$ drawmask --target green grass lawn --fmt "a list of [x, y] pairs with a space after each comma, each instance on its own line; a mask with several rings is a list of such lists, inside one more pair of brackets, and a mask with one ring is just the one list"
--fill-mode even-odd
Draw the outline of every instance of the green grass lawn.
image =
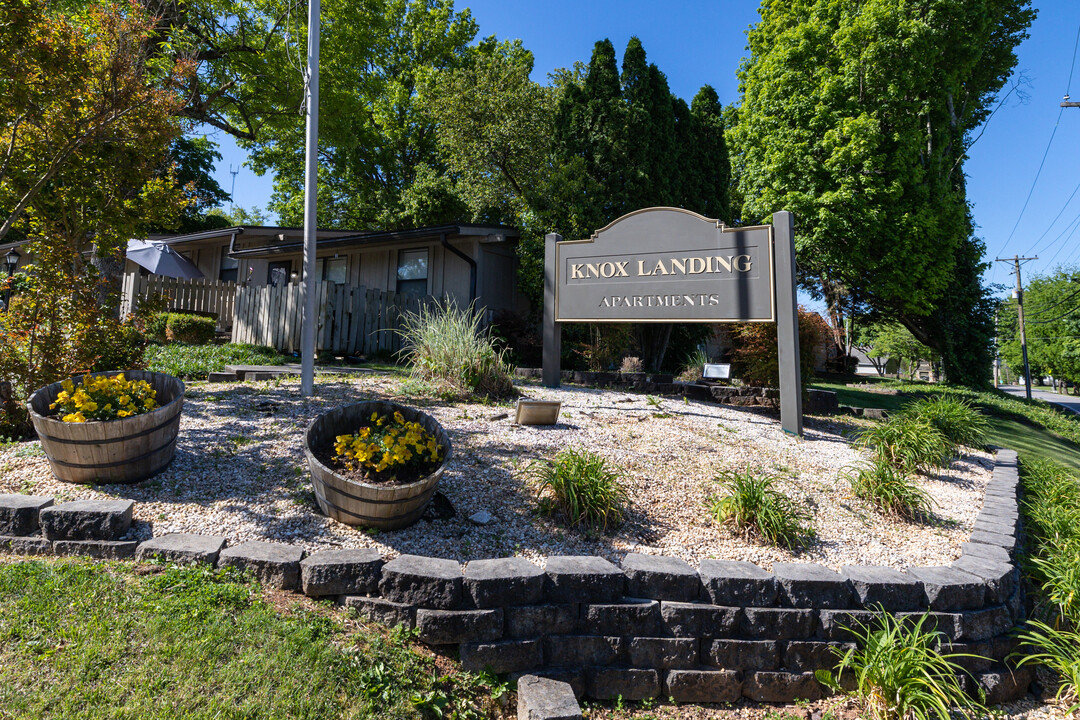
[[137, 574], [133, 565], [72, 560], [0, 562], [0, 718], [152, 719], [157, 718], [424, 718], [458, 713], [461, 718], [493, 717], [493, 688], [484, 677], [461, 673], [440, 677], [434, 659], [411, 650], [411, 633], [368, 628], [331, 609], [294, 607], [283, 614], [263, 598], [259, 587], [237, 575], [205, 568], [163, 569], [151, 574]]
[[[1068, 415], [1054, 412], [1041, 402], [1030, 403], [1022, 399], [989, 392], [961, 391], [967, 398], [980, 407], [987, 417], [989, 426], [986, 438], [987, 443], [1016, 450], [1022, 457], [1035, 457], [1053, 460], [1075, 470], [1080, 470], [1080, 444], [1048, 428], [1047, 425], [1076, 437], [1080, 434], [1080, 421]], [[865, 408], [880, 408], [892, 411], [898, 410], [903, 404], [912, 400], [910, 395], [906, 397], [872, 392], [866, 389], [849, 387], [843, 382], [815, 382], [810, 387], [837, 392], [840, 405]], [[875, 385], [883, 387], [896, 387], [907, 393], [941, 393], [946, 388], [925, 383], [891, 383], [878, 381]]]

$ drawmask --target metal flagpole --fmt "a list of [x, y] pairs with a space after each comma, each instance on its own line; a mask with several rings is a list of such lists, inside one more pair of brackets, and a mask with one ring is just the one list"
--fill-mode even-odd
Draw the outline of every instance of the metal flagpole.
[[303, 276], [302, 294], [303, 298], [303, 314], [301, 338], [302, 361], [301, 366], [301, 396], [312, 396], [314, 389], [315, 336], [317, 327], [316, 308], [316, 288], [315, 267], [317, 246], [316, 240], [318, 116], [319, 73], [320, 0], [309, 0], [306, 113], [305, 198]]

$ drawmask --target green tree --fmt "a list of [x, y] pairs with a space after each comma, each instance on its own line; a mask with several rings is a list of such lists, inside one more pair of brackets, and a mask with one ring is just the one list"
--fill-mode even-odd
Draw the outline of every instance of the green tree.
[[[1075, 268], [1059, 268], [1053, 274], [1042, 276], [1036, 275], [1028, 280], [1024, 300], [1026, 337], [1033, 382], [1045, 375], [1076, 384], [1080, 382], [1080, 272]], [[1011, 369], [1019, 375], [1023, 375], [1023, 360], [1018, 331], [1016, 299], [1001, 303], [998, 313], [999, 354]]]
[[[871, 310], [905, 325], [919, 340], [941, 353], [947, 379], [975, 384], [985, 381], [987, 363], [972, 367], [971, 359], [986, 356], [988, 295], [977, 279], [982, 244], [973, 239], [964, 188], [962, 163], [980, 125], [985, 122], [1016, 61], [1015, 51], [1034, 15], [1029, 0], [916, 0], [867, 0], [853, 5], [822, 0], [763, 3], [761, 22], [749, 32], [750, 57], [739, 70], [742, 96], [737, 125], [730, 133], [744, 221], [762, 221], [781, 208], [795, 212], [801, 279], [806, 288], [827, 300], [837, 328], [844, 312]], [[964, 318], [982, 316], [968, 325]]]
[[924, 361], [934, 362], [939, 358], [934, 351], [916, 339], [909, 330], [897, 323], [881, 323], [869, 327], [860, 334], [864, 343], [862, 349], [868, 357], [883, 364], [879, 368], [879, 374], [883, 374], [884, 364], [886, 360], [895, 360], [897, 377], [906, 367], [907, 379], [913, 379], [920, 363]]

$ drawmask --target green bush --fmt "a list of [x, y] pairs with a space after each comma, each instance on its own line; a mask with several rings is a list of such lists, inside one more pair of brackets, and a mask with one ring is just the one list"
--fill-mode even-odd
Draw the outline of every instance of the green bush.
[[166, 345], [152, 345], [147, 348], [144, 355], [146, 369], [169, 374], [185, 379], [205, 380], [209, 372], [223, 372], [226, 365], [281, 365], [293, 361], [290, 357], [280, 355], [272, 348], [243, 344], [207, 345], [186, 345], [177, 343]]
[[944, 466], [951, 455], [952, 446], [948, 439], [935, 427], [925, 420], [900, 414], [861, 433], [855, 445], [871, 449], [874, 459], [887, 463], [904, 472], [928, 471], [935, 466]]
[[985, 417], [965, 399], [950, 395], [938, 395], [913, 402], [904, 406], [901, 411], [903, 415], [927, 422], [944, 435], [956, 448], [960, 446], [977, 447], [983, 444], [988, 424]]
[[756, 474], [748, 470], [744, 472], [725, 471], [717, 479], [721, 485], [722, 495], [708, 499], [710, 514], [716, 521], [731, 525], [746, 536], [758, 536], [771, 543], [790, 548], [794, 548], [804, 544], [814, 536], [813, 530], [802, 523], [809, 521], [809, 514], [789, 499], [787, 495], [775, 488], [775, 478], [765, 474]]
[[216, 323], [214, 319], [206, 316], [188, 313], [169, 313], [166, 328], [166, 337], [171, 342], [177, 342], [195, 345], [203, 345], [212, 341], [216, 332]]
[[911, 481], [906, 473], [883, 461], [877, 460], [847, 471], [846, 475], [855, 496], [873, 505], [885, 513], [907, 519], [914, 519], [928, 515], [933, 504], [931, 497]]
[[145, 322], [145, 331], [148, 338], [158, 342], [163, 343], [167, 341], [167, 326], [169, 317], [169, 313], [165, 312], [156, 313], [147, 318]]
[[1032, 664], [1044, 665], [1058, 676], [1059, 684], [1055, 699], [1060, 703], [1068, 703], [1065, 717], [1070, 717], [1080, 709], [1080, 633], [1073, 630], [1052, 627], [1038, 620], [1029, 620], [1026, 629], [1019, 634], [1019, 639], [1022, 644], [1037, 649], [1036, 653], [1020, 657], [1017, 665]]
[[598, 454], [582, 449], [569, 448], [557, 454], [554, 460], [540, 460], [530, 465], [530, 473], [534, 476], [541, 501], [541, 510], [547, 514], [559, 511], [570, 525], [603, 531], [621, 524], [627, 499], [626, 493], [621, 483], [619, 470]]
[[125, 322], [111, 327], [106, 337], [99, 336], [104, 341], [100, 343], [99, 354], [95, 363], [90, 369], [94, 372], [117, 370], [140, 369], [144, 362], [144, 351], [147, 345], [147, 337], [133, 324]]
[[925, 613], [914, 622], [896, 619], [886, 612], [878, 612], [876, 621], [866, 625], [859, 622], [851, 630], [855, 637], [856, 648], [845, 650], [835, 649], [839, 659], [837, 678], [829, 670], [818, 670], [815, 674], [820, 682], [838, 692], [843, 692], [841, 680], [847, 672], [853, 676], [855, 689], [850, 692], [875, 720], [928, 720], [932, 718], [951, 720], [954, 707], [970, 718], [984, 708], [966, 694], [961, 684], [961, 677], [967, 673], [954, 661], [966, 655], [938, 653], [937, 648], [948, 643], [948, 638], [942, 633], [924, 628], [929, 615]]
[[463, 309], [452, 303], [444, 305], [422, 306], [418, 313], [409, 313], [404, 316], [400, 333], [405, 343], [402, 353], [409, 364], [414, 379], [432, 385], [441, 394], [458, 397], [474, 395], [493, 398], [507, 397], [515, 394], [511, 376], [513, 369], [505, 359], [505, 352], [498, 350], [492, 338], [482, 329], [483, 313], [472, 306]]

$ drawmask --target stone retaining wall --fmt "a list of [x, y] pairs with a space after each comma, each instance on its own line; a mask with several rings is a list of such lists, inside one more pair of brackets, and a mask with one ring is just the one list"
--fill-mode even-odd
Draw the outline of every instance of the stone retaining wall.
[[1029, 669], [1011, 670], [1003, 661], [1017, 646], [1009, 633], [1023, 614], [1022, 589], [1015, 559], [1021, 529], [1017, 498], [1019, 484], [1015, 452], [1001, 450], [974, 531], [960, 558], [947, 567], [914, 567], [903, 573], [887, 567], [846, 566], [838, 573], [813, 563], [775, 563], [772, 573], [746, 562], [704, 559], [696, 569], [676, 558], [628, 554], [619, 566], [596, 556], [549, 557], [544, 568], [522, 558], [477, 560], [463, 567], [458, 561], [403, 555], [385, 563], [375, 550], [329, 550], [306, 557], [298, 547], [255, 541], [227, 548], [224, 538], [170, 534], [138, 544], [122, 539], [130, 524], [131, 501], [83, 501], [51, 507], [51, 499], [0, 495], [0, 548], [16, 552], [166, 559], [173, 562], [207, 562], [247, 569], [265, 583], [317, 597], [332, 597], [372, 621], [415, 628], [422, 642], [457, 650], [464, 668], [516, 675], [528, 673], [569, 683], [580, 697], [634, 700], [660, 696], [686, 702], [730, 702], [742, 697], [769, 703], [818, 698], [823, 692], [812, 672], [836, 664], [834, 649], [850, 646], [850, 625], [870, 622], [877, 606], [901, 618], [929, 613], [929, 622], [949, 639], [951, 651], [983, 656], [960, 661], [996, 704], [1024, 694], [1030, 681]]

